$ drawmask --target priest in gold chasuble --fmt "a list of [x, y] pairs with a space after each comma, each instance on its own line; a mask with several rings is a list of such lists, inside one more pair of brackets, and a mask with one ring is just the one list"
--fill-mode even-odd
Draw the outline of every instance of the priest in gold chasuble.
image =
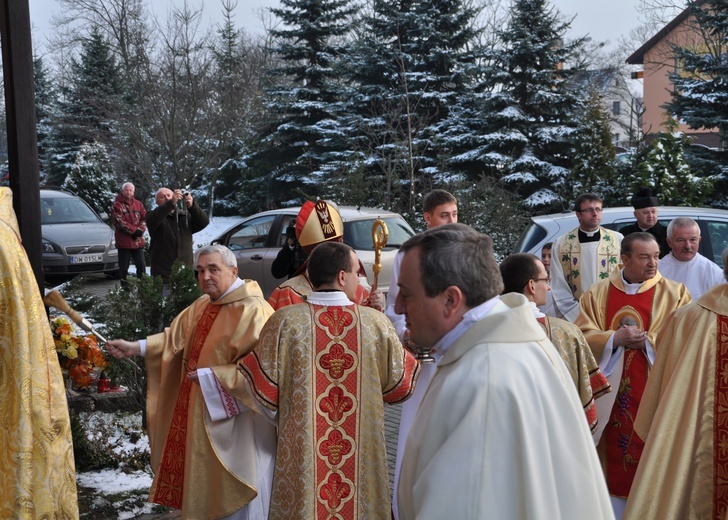
[[621, 247], [621, 257], [624, 268], [611, 272], [609, 279], [597, 283], [583, 295], [580, 301], [581, 311], [575, 323], [582, 330], [603, 372], [615, 390], [596, 402], [600, 424], [595, 437], [598, 442], [598, 450], [605, 473], [616, 517], [620, 518], [635, 475], [644, 444], [634, 431], [634, 422], [655, 354], [660, 346], [656, 338], [671, 312], [692, 300], [685, 286], [664, 278], [658, 273], [659, 246], [652, 235], [645, 233], [633, 233], [624, 238]]
[[[726, 375], [728, 364], [728, 284], [724, 283], [710, 289], [697, 301], [676, 311], [658, 337], [660, 348], [644, 394], [635, 425], [636, 433], [645, 440], [645, 447], [623, 518], [635, 520], [651, 518], [666, 520], [699, 519], [722, 520], [728, 517], [728, 452], [725, 447], [728, 436], [728, 379]], [[724, 273], [728, 275], [728, 254], [724, 253]]]
[[0, 188], [0, 314], [0, 424], [0, 444], [2, 448], [0, 459], [0, 518], [34, 519], [39, 518], [75, 519], [79, 515], [77, 499], [75, 465], [65, 387], [51, 331], [36, 280], [19, 236], [18, 226], [12, 206], [12, 193], [9, 188]]
[[197, 250], [195, 264], [201, 289], [206, 293], [176, 317], [165, 331], [138, 342], [115, 340], [109, 341], [109, 351], [115, 358], [140, 354], [145, 356], [148, 378], [147, 413], [152, 468], [155, 474], [149, 501], [181, 510], [182, 518], [197, 519], [266, 519], [275, 450], [275, 427], [255, 410], [251, 397], [246, 400], [253, 408], [238, 406], [235, 413], [223, 418], [213, 417], [203, 397], [200, 374], [214, 372], [216, 378], [228, 385], [245, 385], [237, 370], [236, 361], [253, 349], [263, 325], [273, 312], [256, 281], [238, 279], [236, 258], [225, 246], [213, 245]]
[[413, 390], [419, 367], [413, 356], [403, 348], [395, 329], [383, 313], [353, 303], [357, 281], [358, 261], [353, 249], [342, 243], [328, 242], [318, 246], [309, 257], [309, 276], [316, 289], [305, 303], [285, 307], [277, 311], [264, 326], [258, 347], [241, 361], [240, 368], [259, 404], [278, 423], [278, 445], [269, 518], [285, 520], [344, 519], [390, 519], [391, 507], [384, 429], [384, 402], [394, 403], [407, 399]]

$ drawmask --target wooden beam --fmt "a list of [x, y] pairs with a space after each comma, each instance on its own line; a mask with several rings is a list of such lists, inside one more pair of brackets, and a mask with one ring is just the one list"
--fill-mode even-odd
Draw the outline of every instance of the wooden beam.
[[14, 207], [18, 220], [24, 247], [27, 253], [35, 276], [42, 294], [44, 283], [42, 264], [40, 209], [40, 186], [35, 106], [33, 59], [29, 7], [28, 0], [1, 0], [0, 26], [7, 120], [9, 181], [14, 197]]

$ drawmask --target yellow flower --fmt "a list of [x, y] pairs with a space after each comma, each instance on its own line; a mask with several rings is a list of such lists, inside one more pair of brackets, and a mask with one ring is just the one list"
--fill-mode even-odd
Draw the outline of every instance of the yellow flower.
[[78, 352], [76, 348], [76, 346], [71, 344], [72, 345], [69, 345], [64, 355], [70, 359], [76, 359], [78, 356]]

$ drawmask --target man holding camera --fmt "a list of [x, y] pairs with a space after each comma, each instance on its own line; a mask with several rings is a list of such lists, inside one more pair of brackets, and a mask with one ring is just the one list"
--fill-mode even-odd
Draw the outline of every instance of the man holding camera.
[[195, 204], [192, 196], [189, 192], [178, 189], [173, 191], [163, 186], [155, 193], [156, 208], [147, 213], [146, 220], [151, 239], [150, 250], [151, 276], [162, 276], [164, 282], [168, 281], [174, 261], [178, 258], [187, 265], [193, 267], [192, 234], [204, 229], [209, 223], [209, 217], [199, 206]]

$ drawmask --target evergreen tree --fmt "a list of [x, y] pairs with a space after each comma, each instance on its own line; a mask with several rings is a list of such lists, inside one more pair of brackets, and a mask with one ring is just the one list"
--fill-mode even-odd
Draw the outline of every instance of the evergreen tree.
[[117, 191], [117, 184], [112, 166], [105, 145], [96, 142], [82, 144], [76, 155], [76, 159], [63, 186], [73, 192], [84, 200], [98, 213], [104, 212], [110, 214]]
[[674, 119], [669, 118], [665, 125], [668, 131], [657, 134], [647, 155], [647, 163], [650, 174], [649, 182], [642, 185], [652, 187], [660, 197], [662, 204], [667, 205], [690, 206], [703, 206], [707, 197], [713, 191], [713, 183], [711, 178], [701, 178], [692, 174], [684, 156], [684, 150], [690, 143], [690, 138], [677, 130], [678, 126]]
[[37, 56], [33, 61], [36, 114], [36, 120], [38, 151], [40, 166], [41, 179], [43, 180], [47, 169], [46, 164], [47, 159], [46, 155], [46, 142], [51, 132], [58, 113], [58, 94], [49, 72], [42, 58]]
[[511, 17], [507, 27], [498, 34], [500, 46], [486, 55], [492, 65], [485, 73], [484, 86], [480, 89], [485, 92], [484, 109], [487, 124], [481, 131], [488, 141], [477, 152], [477, 156], [494, 172], [523, 197], [526, 207], [536, 210], [560, 209], [571, 164], [572, 140], [576, 126], [575, 115], [582, 104], [577, 94], [570, 89], [570, 80], [574, 72], [564, 66], [578, 62], [577, 53], [582, 44], [581, 40], [565, 44], [565, 34], [570, 25], [560, 21], [558, 13], [544, 0], [514, 0], [511, 9]]
[[614, 186], [614, 173], [615, 153], [610, 124], [610, 116], [604, 106], [603, 97], [593, 88], [589, 93], [583, 117], [577, 127], [574, 140], [575, 148], [571, 173], [571, 182], [567, 183], [571, 189], [570, 201], [575, 199], [580, 193], [591, 192], [602, 193]]
[[98, 30], [94, 29], [83, 43], [80, 59], [73, 62], [71, 79], [67, 85], [62, 88], [64, 96], [59, 107], [58, 118], [45, 141], [49, 184], [61, 185], [70, 171], [71, 166], [75, 161], [75, 156], [83, 142], [97, 141], [107, 146], [113, 146], [114, 127], [118, 114], [123, 90], [115, 60], [108, 45]]
[[348, 51], [344, 38], [350, 30], [350, 20], [354, 10], [350, 0], [281, 0], [281, 7], [271, 10], [280, 19], [284, 28], [271, 31], [277, 42], [273, 50], [282, 63], [272, 72], [279, 83], [268, 90], [269, 100], [268, 108], [272, 114], [273, 121], [262, 132], [262, 148], [250, 158], [249, 163], [256, 173], [267, 181], [268, 204], [297, 201], [319, 195], [319, 185], [325, 178], [338, 174], [331, 165], [337, 161], [341, 162], [346, 155], [343, 139], [341, 102], [345, 97], [341, 78], [341, 63]]
[[[728, 4], [723, 0], [706, 0], [702, 2], [690, 2], [687, 7], [695, 21], [692, 30], [701, 36], [701, 42], [688, 46], [674, 48], [676, 62], [681, 64], [678, 70], [670, 76], [675, 88], [670, 90], [671, 100], [665, 107], [676, 117], [693, 129], [707, 128], [717, 130], [721, 138], [721, 149], [728, 133]], [[695, 160], [700, 162], [704, 170], [717, 174], [715, 181], [715, 196], [711, 203], [728, 207], [728, 153], [722, 149], [713, 151], [701, 150]]]
[[459, 123], [452, 109], [469, 93], [475, 57], [471, 50], [479, 34], [473, 25], [477, 14], [471, 6], [461, 1], [401, 0], [394, 2], [375, 0], [372, 5], [372, 12], [363, 18], [361, 31], [350, 66], [351, 75], [357, 86], [349, 103], [351, 143], [348, 147], [356, 151], [360, 172], [374, 179], [372, 195], [378, 200], [375, 204], [415, 215], [414, 194], [422, 190], [423, 183], [444, 182], [449, 176], [445, 158], [453, 153], [453, 144], [458, 140], [448, 140], [446, 136], [453, 135]]

